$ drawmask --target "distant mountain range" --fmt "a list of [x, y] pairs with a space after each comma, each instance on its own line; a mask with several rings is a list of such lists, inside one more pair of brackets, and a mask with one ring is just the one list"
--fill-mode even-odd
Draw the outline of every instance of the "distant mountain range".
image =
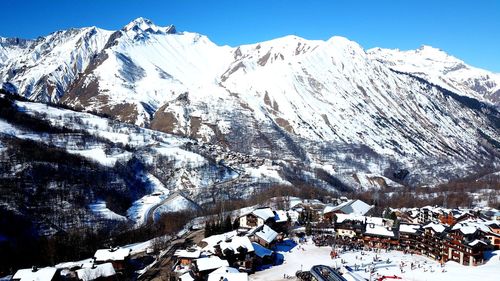
[[498, 172], [500, 149], [500, 75], [473, 67], [437, 49], [426, 46], [414, 51], [389, 50], [377, 48], [366, 51], [356, 43], [345, 38], [335, 37], [325, 41], [288, 36], [264, 42], [236, 47], [218, 46], [202, 35], [188, 32], [178, 32], [174, 26], [160, 27], [145, 18], [138, 18], [117, 31], [109, 31], [93, 27], [59, 31], [35, 40], [0, 38], [0, 80], [3, 89], [37, 102], [61, 103], [77, 110], [105, 114], [120, 121], [217, 144], [228, 149], [283, 162], [293, 168], [289, 173], [300, 171], [302, 179], [320, 180], [327, 186], [366, 187], [374, 182], [386, 184], [433, 184], [468, 175], [482, 169]]

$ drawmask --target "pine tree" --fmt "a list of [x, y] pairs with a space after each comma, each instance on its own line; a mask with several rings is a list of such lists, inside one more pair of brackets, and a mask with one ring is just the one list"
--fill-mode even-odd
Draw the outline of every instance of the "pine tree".
[[227, 215], [225, 220], [223, 228], [224, 230], [224, 232], [228, 232], [232, 230], [233, 228], [230, 215]]

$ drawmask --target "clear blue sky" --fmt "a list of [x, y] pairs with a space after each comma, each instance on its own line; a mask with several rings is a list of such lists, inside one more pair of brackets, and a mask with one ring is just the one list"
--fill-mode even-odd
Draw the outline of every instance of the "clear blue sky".
[[334, 35], [344, 36], [361, 44], [365, 49], [376, 47], [414, 49], [424, 44], [437, 47], [464, 60], [469, 64], [500, 73], [500, 0], [369, 0], [365, 1], [305, 0], [301, 1], [289, 0], [261, 0], [233, 1], [221, 0], [216, 1], [202, 0], [153, 1], [137, 0], [2, 0], [1, 10], [0, 36], [11, 37], [34, 38], [54, 31], [71, 27], [96, 26], [107, 29], [119, 29], [133, 19], [141, 16], [150, 19], [158, 25], [174, 24], [179, 31], [191, 31], [207, 35], [211, 40], [220, 45], [236, 45], [261, 41], [292, 34], [309, 39], [327, 39]]

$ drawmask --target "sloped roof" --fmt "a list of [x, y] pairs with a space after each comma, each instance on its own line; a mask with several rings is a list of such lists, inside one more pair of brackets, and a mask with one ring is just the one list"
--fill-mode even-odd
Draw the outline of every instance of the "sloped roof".
[[183, 250], [176, 250], [174, 254], [174, 256], [184, 258], [199, 258], [201, 254], [201, 251], [198, 249], [194, 250], [187, 250], [181, 249]]
[[16, 272], [13, 277], [13, 279], [18, 279], [22, 281], [48, 281], [52, 280], [57, 271], [57, 269], [53, 267], [44, 267], [46, 268], [41, 268], [33, 272], [31, 268], [27, 269], [21, 269]]
[[122, 261], [131, 254], [129, 249], [117, 248], [119, 249], [101, 249], [97, 250], [94, 256], [96, 259], [96, 261]]
[[421, 227], [420, 225], [404, 224], [400, 224], [399, 229], [400, 232], [409, 233], [416, 233]]
[[429, 228], [438, 233], [442, 233], [446, 228], [442, 224], [434, 223], [431, 222], [423, 227], [425, 229], [429, 229]]
[[364, 215], [370, 211], [373, 207], [360, 200], [351, 200], [336, 206], [326, 206], [323, 211], [324, 214], [332, 212], [340, 211], [346, 214], [351, 214]]
[[255, 250], [254, 249], [250, 240], [247, 236], [235, 236], [231, 238], [231, 240], [221, 242], [220, 245], [222, 251], [226, 250], [224, 249], [229, 249], [234, 251], [234, 253], [239, 253], [238, 249], [241, 247], [245, 248], [248, 252], [252, 252]]
[[476, 246], [476, 245], [481, 243], [485, 245], [486, 245], [488, 244], [484, 242], [484, 241], [476, 239], [476, 240], [473, 241], [468, 244], [468, 245], [474, 247], [472, 246]]
[[207, 237], [202, 240], [203, 242], [207, 243], [207, 245], [204, 249], [204, 250], [209, 251], [213, 253], [214, 252], [213, 247], [218, 244], [224, 241], [227, 241], [238, 235], [236, 230], [233, 231], [216, 235], [214, 235]]
[[263, 225], [263, 227], [254, 234], [268, 243], [271, 243], [278, 235], [279, 234], [268, 226], [267, 225]]
[[270, 218], [274, 218], [275, 216], [274, 212], [270, 209], [272, 208], [260, 208], [262, 209], [257, 209], [253, 211], [252, 210], [252, 215], [253, 214], [258, 217], [261, 218], [265, 221], [269, 219]]
[[368, 224], [366, 227], [366, 229], [365, 234], [369, 234], [374, 235], [389, 237], [395, 237], [395, 235], [393, 231], [386, 228], [386, 227], [378, 225], [372, 224]]
[[227, 260], [223, 260], [216, 256], [210, 256], [212, 257], [208, 257], [200, 258], [195, 260], [197, 267], [199, 271], [204, 271], [208, 270], [215, 269], [225, 266], [229, 266], [228, 262]]
[[89, 266], [90, 267], [85, 267], [76, 271], [76, 273], [79, 279], [84, 281], [88, 281], [95, 280], [95, 279], [109, 277], [115, 275], [116, 273], [111, 263], [105, 263], [103, 264], [95, 265], [95, 267]]
[[365, 223], [366, 219], [366, 217], [364, 216], [352, 214], [344, 214], [338, 213], [340, 214], [336, 214], [336, 221], [337, 223], [341, 223], [345, 221], [358, 221], [364, 223]]
[[467, 235], [472, 234], [479, 230], [484, 232], [486, 233], [490, 232], [490, 228], [488, 227], [487, 223], [483, 221], [473, 220], [469, 219], [469, 220], [462, 221], [455, 224], [452, 228], [452, 230], [458, 230], [464, 234]]
[[286, 211], [282, 210], [276, 210], [275, 213], [275, 218], [274, 216], [275, 221], [279, 223], [280, 222], [287, 222], [288, 220], [288, 216]]
[[266, 256], [271, 256], [273, 253], [273, 251], [264, 247], [257, 243], [253, 242], [252, 241], [253, 248], [254, 246], [255, 254], [255, 255], [261, 258], [263, 258]]

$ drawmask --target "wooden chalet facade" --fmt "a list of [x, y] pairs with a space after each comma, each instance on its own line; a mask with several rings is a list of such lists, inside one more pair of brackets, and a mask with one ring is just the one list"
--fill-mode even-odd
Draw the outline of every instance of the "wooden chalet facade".
[[464, 265], [477, 265], [484, 262], [483, 253], [487, 244], [480, 239], [484, 238], [484, 234], [479, 229], [472, 232], [466, 232], [461, 228], [457, 229], [452, 229], [444, 240], [443, 257], [444, 261], [452, 260]]

